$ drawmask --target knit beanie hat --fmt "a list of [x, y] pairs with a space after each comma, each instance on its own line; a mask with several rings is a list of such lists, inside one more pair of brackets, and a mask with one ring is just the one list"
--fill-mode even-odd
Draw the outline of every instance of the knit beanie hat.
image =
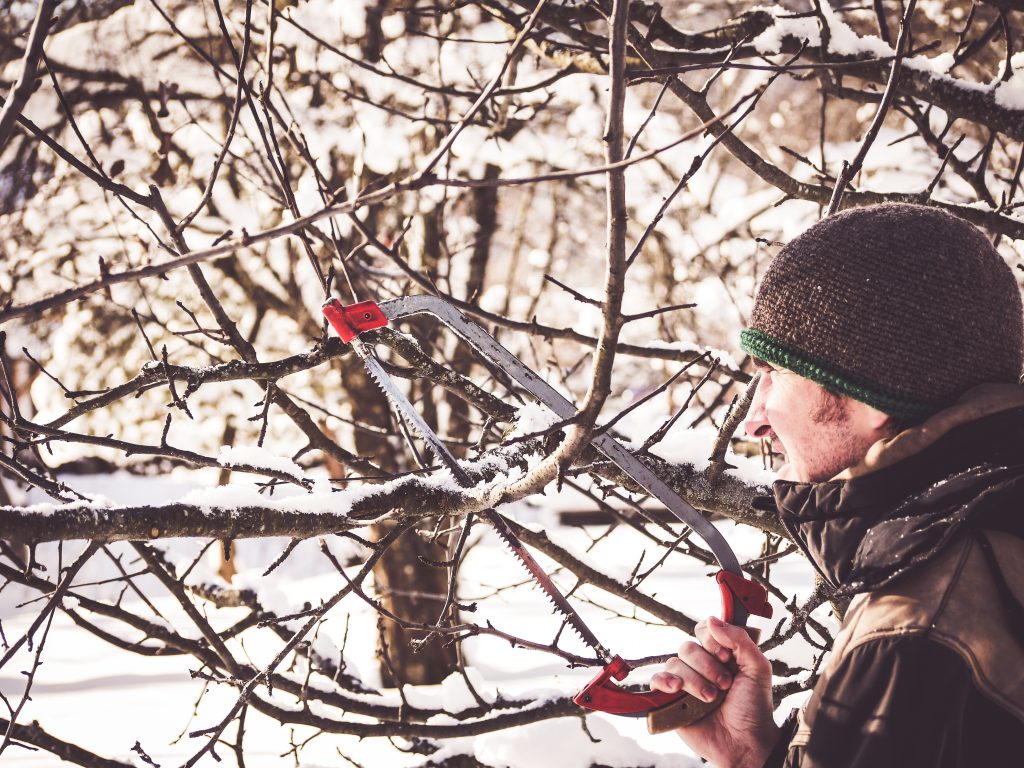
[[769, 266], [757, 294], [749, 328], [741, 332], [741, 347], [749, 354], [813, 380], [830, 391], [857, 399], [899, 419], [919, 419], [947, 406], [973, 385], [992, 382], [1018, 382], [1024, 362], [1024, 323], [1020, 291], [1012, 272], [980, 229], [937, 208], [906, 204], [884, 204], [848, 210], [818, 222], [783, 248]]

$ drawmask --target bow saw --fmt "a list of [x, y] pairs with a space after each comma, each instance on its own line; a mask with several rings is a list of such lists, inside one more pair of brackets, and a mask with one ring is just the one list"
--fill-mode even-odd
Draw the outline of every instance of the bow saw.
[[[333, 298], [324, 303], [322, 311], [343, 342], [351, 345], [372, 379], [380, 386], [400, 418], [420, 435], [439, 462], [445, 466], [461, 488], [473, 487], [474, 481], [393, 382], [360, 334], [421, 313], [433, 316], [469, 344], [482, 357], [505, 372], [534, 397], [562, 419], [569, 420], [577, 414], [577, 408], [479, 326], [443, 299], [429, 295], [413, 295], [383, 302], [365, 301], [345, 306]], [[633, 691], [617, 685], [632, 670], [626, 661], [605, 648], [495, 509], [486, 509], [479, 513], [491, 526], [562, 615], [567, 625], [594, 651], [604, 668], [572, 700], [581, 707], [611, 714], [647, 718], [650, 732], [659, 733], [694, 723], [721, 706], [724, 694], [708, 703], [681, 692], [673, 694], [656, 691]], [[737, 557], [720, 531], [665, 483], [651, 469], [606, 432], [594, 436], [590, 443], [691, 529], [707, 544], [722, 569], [715, 575], [721, 591], [724, 622], [743, 627], [756, 639], [757, 630], [745, 626], [751, 614], [770, 618], [772, 612], [765, 587], [744, 577]]]

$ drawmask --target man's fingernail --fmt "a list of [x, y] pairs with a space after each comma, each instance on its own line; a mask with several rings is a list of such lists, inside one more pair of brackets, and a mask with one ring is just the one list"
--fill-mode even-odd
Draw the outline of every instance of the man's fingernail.
[[714, 701], [717, 695], [717, 691], [710, 687], [706, 687], [702, 689], [702, 696], [706, 702], [710, 702]]
[[718, 680], [720, 687], [725, 688], [729, 686], [732, 681], [731, 676], [727, 674], [722, 674]]
[[714, 616], [710, 616], [708, 619], [708, 623], [717, 626], [724, 626], [724, 624], [718, 617]]

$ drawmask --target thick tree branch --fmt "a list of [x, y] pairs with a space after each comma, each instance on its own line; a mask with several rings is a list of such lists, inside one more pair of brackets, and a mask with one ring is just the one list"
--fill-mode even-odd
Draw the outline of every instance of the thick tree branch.
[[137, 763], [127, 763], [103, 757], [70, 742], [61, 739], [49, 733], [36, 721], [26, 725], [12, 724], [6, 719], [0, 717], [0, 730], [9, 732], [16, 747], [19, 742], [48, 752], [61, 760], [89, 768], [136, 768]]

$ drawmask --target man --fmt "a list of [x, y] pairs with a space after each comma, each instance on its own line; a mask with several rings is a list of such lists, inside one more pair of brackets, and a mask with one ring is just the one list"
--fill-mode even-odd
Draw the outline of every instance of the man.
[[780, 251], [765, 275], [741, 343], [762, 373], [745, 427], [752, 437], [769, 437], [786, 459], [770, 499], [787, 530], [838, 595], [853, 598], [831, 653], [804, 709], [779, 729], [772, 718], [771, 665], [744, 631], [711, 618], [697, 625], [698, 643], [688, 643], [651, 682], [657, 690], [683, 690], [709, 701], [725, 690], [722, 708], [679, 734], [695, 751], [720, 768], [942, 766], [1024, 766], [1024, 389], [1018, 384], [1024, 358], [1024, 320], [1019, 289], [1012, 272], [980, 231], [948, 213], [921, 206], [890, 204], [847, 211], [819, 222]]

